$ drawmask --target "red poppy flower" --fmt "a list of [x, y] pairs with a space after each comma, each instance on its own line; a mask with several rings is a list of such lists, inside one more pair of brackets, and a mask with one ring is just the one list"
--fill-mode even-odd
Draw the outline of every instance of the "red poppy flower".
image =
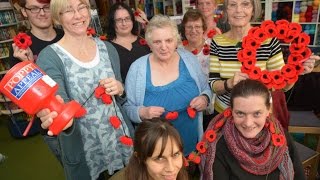
[[249, 69], [244, 66], [241, 66], [241, 72], [244, 73], [249, 74], [252, 70], [253, 69]]
[[201, 160], [200, 156], [196, 155], [194, 159], [193, 160], [194, 163], [196, 164], [200, 164]]
[[309, 59], [309, 57], [310, 57], [312, 53], [310, 49], [311, 48], [306, 47], [302, 53], [301, 54], [303, 57], [303, 59], [302, 59], [298, 62], [302, 63]]
[[272, 141], [275, 147], [276, 146], [281, 146], [285, 144], [286, 140], [284, 135], [280, 134], [279, 135], [277, 134], [272, 134]]
[[189, 165], [189, 164], [188, 160], [184, 157], [183, 158], [183, 163], [184, 167], [188, 167]]
[[303, 53], [303, 51], [304, 51], [306, 46], [295, 43], [292, 43], [289, 48], [290, 53], [294, 53], [299, 54]]
[[140, 40], [139, 38], [139, 44], [145, 46], [143, 45], [147, 45], [147, 43], [145, 39], [141, 38]]
[[261, 75], [261, 71], [260, 67], [254, 67], [250, 73], [249, 74], [250, 79], [257, 80], [259, 80]]
[[246, 69], [250, 69], [251, 70], [255, 68], [256, 60], [253, 60], [249, 59], [245, 61], [242, 63], [242, 67], [243, 65]]
[[283, 19], [282, 20], [278, 20], [276, 21], [276, 25], [284, 25], [289, 26], [289, 22], [287, 20]]
[[74, 116], [75, 118], [79, 118], [84, 116], [88, 113], [87, 112], [85, 108], [81, 106], [81, 108], [76, 112]]
[[265, 33], [264, 29], [258, 28], [260, 29], [258, 29], [254, 32], [253, 36], [257, 41], [258, 43], [262, 43], [267, 38], [267, 34]]
[[193, 119], [196, 117], [197, 113], [197, 111], [193, 108], [191, 108], [190, 105], [187, 109], [188, 116]]
[[[220, 128], [224, 125], [225, 121], [224, 120], [220, 120], [218, 121], [214, 124], [214, 128], [212, 129], [216, 130]], [[231, 116], [231, 114], [228, 116], [228, 114], [226, 114], [226, 116], [225, 115], [224, 113], [224, 117], [226, 117], [227, 115], [228, 117]], [[230, 109], [230, 114], [231, 112], [231, 111]]]
[[247, 48], [246, 48], [244, 49], [243, 50], [243, 57], [246, 59], [250, 59], [251, 60], [256, 58], [256, 50]]
[[198, 50], [196, 49], [195, 49], [191, 52], [195, 55], [197, 55], [198, 54]]
[[96, 98], [101, 98], [102, 94], [106, 93], [105, 92], [105, 88], [101, 86], [98, 86], [95, 90], [94, 94]]
[[183, 46], [187, 46], [188, 44], [188, 40], [183, 40], [182, 42]]
[[196, 155], [194, 154], [196, 153], [192, 152], [188, 155], [188, 160], [193, 161], [194, 160]]
[[246, 60], [243, 56], [243, 50], [239, 50], [237, 54], [237, 58], [240, 62], [244, 62]]
[[277, 34], [277, 38], [280, 40], [284, 40], [286, 37], [287, 33], [289, 30], [288, 25], [282, 24], [280, 24], [276, 26], [277, 32], [278, 32]]
[[244, 38], [242, 44], [242, 46], [243, 48], [256, 49], [260, 47], [261, 43], [260, 43], [253, 38], [248, 36], [247, 36], [245, 37]]
[[298, 75], [300, 75], [304, 70], [303, 66], [300, 64], [295, 64], [294, 66], [296, 70]]
[[267, 84], [271, 82], [272, 80], [268, 71], [267, 70], [263, 70], [262, 72], [261, 70], [261, 74], [260, 78], [261, 82], [264, 82], [262, 83]]
[[102, 97], [102, 102], [105, 104], [111, 104], [112, 103], [112, 99], [110, 95], [104, 93], [103, 95], [102, 93], [101, 99]]
[[290, 43], [296, 38], [299, 36], [299, 32], [298, 31], [294, 31], [290, 30], [287, 32], [287, 34], [284, 40], [285, 43]]
[[310, 36], [305, 33], [300, 33], [298, 37], [293, 41], [299, 45], [304, 46], [305, 46], [309, 45], [310, 41]]
[[300, 63], [301, 60], [303, 60], [303, 56], [300, 54], [295, 53], [291, 53], [288, 58], [288, 64], [296, 64]]
[[135, 11], [134, 14], [134, 16], [140, 16], [140, 12], [139, 11]]
[[111, 116], [109, 119], [109, 121], [114, 128], [117, 129], [120, 127], [121, 123], [120, 119], [116, 116]]
[[268, 84], [264, 84], [268, 89], [272, 89], [273, 87], [273, 83], [266, 83]]
[[276, 37], [277, 35], [276, 26], [274, 25], [269, 25], [265, 27], [264, 30], [266, 34], [267, 38]]
[[107, 40], [107, 36], [106, 35], [102, 35], [98, 38], [100, 38], [100, 40], [106, 41]]
[[207, 37], [211, 39], [212, 37], [213, 39], [213, 37], [216, 33], [217, 32], [213, 29], [211, 30], [207, 33]]
[[94, 36], [96, 33], [94, 28], [90, 28], [90, 26], [87, 30], [87, 35], [90, 36], [88, 35]]
[[120, 137], [120, 142], [125, 145], [130, 146], [134, 145], [133, 144], [133, 140], [129, 137], [124, 135]]
[[213, 142], [216, 138], [217, 135], [216, 135], [215, 131], [211, 130], [207, 130], [205, 134], [205, 137], [208, 142]]
[[284, 82], [284, 80], [283, 76], [282, 76], [280, 71], [278, 70], [274, 71], [273, 70], [270, 74], [270, 75], [272, 79], [275, 84], [280, 84]]
[[230, 108], [228, 108], [224, 110], [223, 114], [225, 118], [227, 118], [231, 116], [232, 112]]
[[13, 40], [16, 46], [20, 49], [24, 49], [24, 50], [26, 49], [32, 44], [31, 37], [25, 33], [19, 33], [15, 36], [14, 36]]
[[206, 152], [206, 146], [205, 142], [201, 141], [197, 143], [196, 148], [198, 151], [198, 152], [202, 153], [202, 154]]
[[178, 113], [177, 111], [171, 111], [173, 112], [168, 112], [165, 117], [167, 120], [173, 120], [177, 119], [179, 114]]
[[286, 65], [282, 67], [281, 72], [284, 76], [285, 79], [287, 80], [293, 78], [297, 75], [297, 73], [294, 66], [290, 65], [291, 64], [286, 64]]
[[260, 27], [264, 29], [265, 28], [268, 26], [272, 25], [275, 26], [273, 21], [271, 20], [267, 20], [263, 21]]
[[294, 23], [290, 23], [289, 27], [290, 31], [297, 31], [295, 32], [300, 33], [302, 30], [302, 28], [300, 24], [296, 23], [292, 22]]
[[273, 82], [272, 84], [272, 87], [277, 90], [283, 89], [286, 85], [286, 81], [281, 82], [283, 83], [277, 84]]
[[275, 132], [275, 127], [273, 122], [269, 122], [269, 129], [272, 134], [276, 133]]
[[247, 36], [253, 37], [254, 32], [258, 29], [260, 28], [258, 27], [254, 27], [250, 28], [250, 30], [248, 31], [248, 35]]

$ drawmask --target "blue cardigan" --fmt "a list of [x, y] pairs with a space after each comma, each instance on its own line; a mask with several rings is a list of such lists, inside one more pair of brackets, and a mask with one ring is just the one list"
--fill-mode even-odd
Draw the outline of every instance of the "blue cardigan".
[[[127, 75], [125, 85], [125, 89], [127, 96], [127, 101], [123, 107], [128, 116], [131, 121], [135, 123], [139, 123], [142, 121], [139, 115], [139, 110], [143, 105], [146, 87], [146, 79], [147, 63], [150, 53], [140, 58], [134, 62], [131, 66]], [[191, 76], [195, 81], [197, 85], [200, 94], [205, 94], [209, 96], [211, 102], [212, 93], [209, 86], [205, 75], [202, 70], [199, 62], [197, 58], [192, 53], [180, 47], [177, 51], [181, 58], [184, 62]], [[201, 140], [203, 133], [203, 125], [202, 112], [200, 112], [198, 116], [199, 126], [197, 127], [199, 140]]]

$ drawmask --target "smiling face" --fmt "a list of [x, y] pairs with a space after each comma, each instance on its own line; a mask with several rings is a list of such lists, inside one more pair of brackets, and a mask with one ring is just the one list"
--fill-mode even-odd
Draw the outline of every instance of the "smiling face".
[[185, 25], [184, 30], [185, 28], [185, 35], [188, 41], [193, 43], [202, 42], [203, 38], [204, 29], [203, 28], [203, 23], [200, 17], [198, 20], [192, 21], [188, 21]]
[[214, 0], [198, 0], [197, 7], [201, 12], [206, 19], [208, 17], [211, 16], [213, 17], [215, 9], [216, 9], [216, 6]]
[[46, 29], [52, 26], [52, 22], [51, 15], [50, 11], [45, 12], [43, 9], [40, 10], [40, 12], [36, 13], [31, 12], [31, 9], [40, 8], [43, 8], [48, 9], [49, 6], [50, 8], [50, 4], [48, 3], [40, 3], [36, 0], [26, 0], [25, 8], [24, 6], [21, 11], [24, 17], [28, 18], [29, 21], [32, 27], [33, 28]]
[[60, 16], [60, 22], [66, 35], [79, 36], [81, 36], [86, 35], [88, 26], [89, 26], [90, 20], [90, 16], [89, 9], [88, 5], [78, 0], [69, 0], [68, 3], [67, 8], [61, 11]]
[[174, 35], [172, 28], [168, 26], [160, 28], [155, 28], [151, 33], [151, 42], [149, 45], [155, 58], [158, 60], [164, 61], [168, 60], [173, 57], [174, 53], [176, 52], [175, 50], [177, 46], [177, 39]]
[[267, 108], [265, 98], [262, 96], [256, 95], [252, 95], [254, 96], [242, 97], [235, 97], [233, 101], [233, 106], [232, 113], [234, 118], [234, 122], [236, 127], [241, 134], [246, 138], [255, 138], [260, 132], [264, 127], [266, 120], [266, 119], [269, 114], [269, 109]]
[[160, 156], [162, 144], [162, 138], [160, 138], [157, 142], [155, 148], [151, 157], [147, 158], [146, 162], [145, 162], [150, 179], [155, 180], [176, 180], [178, 174], [183, 164], [183, 154], [179, 149], [177, 143], [173, 141], [173, 138], [169, 138], [166, 143], [165, 148], [161, 156]]
[[228, 24], [229, 22], [230, 26], [237, 27], [243, 27], [250, 26], [250, 21], [253, 15], [253, 6], [250, 0], [228, 0], [226, 10], [227, 8], [227, 12]]
[[115, 22], [115, 28], [117, 36], [120, 35], [127, 35], [131, 33], [133, 27], [133, 23], [130, 16], [129, 12], [125, 9], [120, 9], [116, 10], [114, 18]]

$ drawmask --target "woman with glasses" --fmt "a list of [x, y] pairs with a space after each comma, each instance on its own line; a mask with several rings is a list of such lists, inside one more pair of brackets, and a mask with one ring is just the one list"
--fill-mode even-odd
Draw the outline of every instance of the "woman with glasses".
[[[231, 28], [229, 31], [223, 34], [215, 36], [212, 41], [210, 48], [210, 69], [209, 80], [212, 90], [217, 94], [214, 107], [217, 114], [226, 109], [230, 104], [230, 91], [240, 81], [248, 78], [248, 75], [240, 70], [242, 65], [239, 60], [238, 62], [237, 53], [241, 47], [241, 42], [244, 36], [245, 37], [252, 26], [251, 26], [250, 22], [255, 21], [260, 15], [261, 11], [261, 4], [260, 0], [224, 0], [224, 16]], [[281, 69], [284, 65], [284, 60], [280, 45], [279, 40], [275, 38], [269, 38], [262, 43], [260, 48], [257, 49], [257, 65], [263, 70], [273, 71]], [[273, 92], [274, 99], [273, 104], [275, 109], [274, 112], [277, 117], [281, 122], [285, 129], [287, 128], [289, 119], [287, 115], [285, 99], [284, 93], [281, 90]], [[316, 56], [311, 56], [307, 61], [303, 63], [304, 69], [304, 73], [310, 73], [314, 65], [315, 59], [320, 58]], [[293, 85], [289, 85], [282, 90], [289, 90]]]
[[200, 64], [196, 57], [190, 52], [178, 47], [181, 42], [180, 36], [178, 32], [176, 23], [166, 16], [160, 15], [156, 15], [149, 22], [146, 29], [146, 39], [152, 53], [142, 57], [135, 61], [131, 66], [127, 75], [125, 87], [127, 95], [127, 102], [123, 105], [130, 119], [135, 123], [139, 123], [145, 120], [159, 117], [163, 117], [170, 121], [180, 134], [182, 138], [184, 146], [184, 155], [187, 155], [195, 149], [195, 145], [202, 137], [203, 130], [202, 123], [202, 111], [210, 104], [211, 94], [205, 75], [202, 71]]
[[[66, 102], [72, 100], [76, 100], [86, 109], [86, 113], [82, 117], [72, 120], [57, 137], [60, 148], [57, 150], [61, 155], [62, 164], [65, 171], [66, 179], [81, 179], [86, 180], [105, 179], [103, 174], [106, 170], [109, 175], [122, 168], [127, 164], [132, 152], [132, 147], [120, 140], [125, 136], [129, 137], [133, 132], [133, 128], [130, 121], [126, 122], [126, 119], [121, 112], [121, 104], [126, 100], [122, 97], [124, 90], [121, 79], [118, 54], [113, 46], [109, 43], [87, 35], [87, 31], [90, 21], [89, 1], [83, 0], [52, 0], [50, 7], [54, 23], [62, 26], [65, 33], [61, 40], [45, 48], [39, 55], [37, 63], [59, 86], [57, 94], [59, 100]], [[48, 109], [44, 109], [37, 113], [42, 122], [41, 127], [46, 130], [58, 113], [54, 111], [52, 112]], [[52, 135], [52, 132], [48, 131], [48, 135]], [[109, 102], [105, 99], [109, 97]]]
[[130, 8], [126, 4], [122, 3], [116, 3], [111, 6], [109, 13], [108, 20], [107, 34], [108, 36], [108, 41], [116, 48], [120, 59], [120, 63], [121, 75], [124, 82], [128, 71], [131, 64], [137, 59], [151, 52], [147, 45], [145, 40], [139, 36], [138, 24], [135, 20], [134, 14]]

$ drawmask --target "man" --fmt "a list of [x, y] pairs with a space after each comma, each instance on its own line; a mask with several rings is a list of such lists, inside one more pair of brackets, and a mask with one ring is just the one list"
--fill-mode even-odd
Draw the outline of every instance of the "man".
[[10, 52], [10, 63], [11, 67], [21, 61], [26, 60], [36, 60], [38, 55], [42, 49], [49, 45], [54, 43], [61, 39], [63, 35], [63, 31], [58, 29], [54, 29], [53, 27], [50, 10], [50, 0], [20, 0], [18, 4], [22, 7], [21, 12], [24, 17], [27, 18], [31, 26], [31, 30], [27, 34], [31, 36], [32, 44], [27, 50], [19, 49], [13, 42], [12, 46], [12, 50]]

